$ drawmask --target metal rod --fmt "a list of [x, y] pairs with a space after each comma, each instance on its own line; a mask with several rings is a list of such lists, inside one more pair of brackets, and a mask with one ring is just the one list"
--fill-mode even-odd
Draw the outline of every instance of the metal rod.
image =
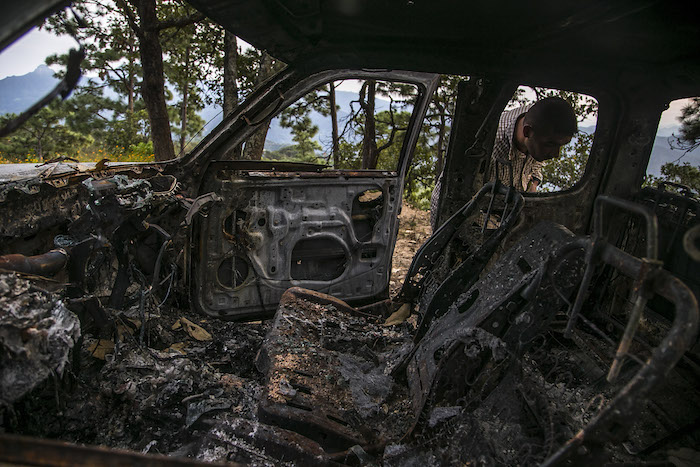
[[624, 359], [627, 354], [637, 329], [643, 311], [646, 305], [647, 300], [642, 294], [638, 294], [634, 305], [631, 311], [622, 339], [621, 339], [612, 364], [610, 367], [607, 377], [607, 381], [611, 383], [617, 379]]

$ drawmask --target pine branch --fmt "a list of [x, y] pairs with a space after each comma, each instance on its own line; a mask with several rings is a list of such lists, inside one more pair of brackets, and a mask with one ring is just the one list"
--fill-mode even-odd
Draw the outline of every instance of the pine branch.
[[165, 29], [174, 28], [181, 28], [185, 26], [199, 22], [205, 19], [205, 15], [198, 12], [191, 15], [184, 17], [162, 21], [161, 20], [157, 26], [157, 30], [161, 31]]

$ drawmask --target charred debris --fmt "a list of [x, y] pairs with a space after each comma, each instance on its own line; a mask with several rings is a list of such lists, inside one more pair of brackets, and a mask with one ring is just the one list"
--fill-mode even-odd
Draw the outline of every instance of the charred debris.
[[[524, 200], [501, 187], [489, 186], [447, 222], [419, 250], [398, 298], [357, 309], [328, 295], [294, 287], [284, 293], [273, 319], [249, 322], [225, 321], [195, 313], [190, 303], [192, 250], [198, 248], [190, 226], [214, 204], [228, 202], [215, 193], [192, 196], [177, 176], [148, 166], [123, 167], [4, 183], [0, 196], [4, 205], [0, 286], [0, 407], [3, 453], [12, 444], [16, 461], [26, 460], [31, 446], [44, 447], [46, 455], [101, 460], [128, 454], [57, 445], [49, 439], [132, 450], [135, 462], [157, 464], [156, 453], [175, 457], [184, 465], [206, 462], [238, 462], [256, 465], [591, 465], [595, 463], [673, 465], [697, 461], [700, 372], [697, 341], [698, 311], [694, 293], [662, 267], [654, 239], [659, 236], [656, 214], [672, 205], [647, 197], [646, 204], [599, 197], [595, 233], [579, 238], [558, 224], [542, 223], [503, 252], [502, 241], [517, 219]], [[628, 238], [647, 241], [620, 249], [605, 239], [603, 209], [610, 204], [629, 217]], [[684, 209], [684, 225], [696, 223], [696, 201]]]

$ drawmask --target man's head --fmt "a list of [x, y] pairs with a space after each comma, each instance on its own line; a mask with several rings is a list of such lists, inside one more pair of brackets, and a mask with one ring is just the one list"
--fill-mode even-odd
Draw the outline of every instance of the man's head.
[[575, 113], [569, 103], [560, 97], [550, 97], [538, 101], [524, 114], [522, 132], [523, 139], [522, 144], [527, 148], [527, 152], [537, 161], [542, 161], [558, 157], [561, 146], [568, 144], [577, 130], [577, 121]]

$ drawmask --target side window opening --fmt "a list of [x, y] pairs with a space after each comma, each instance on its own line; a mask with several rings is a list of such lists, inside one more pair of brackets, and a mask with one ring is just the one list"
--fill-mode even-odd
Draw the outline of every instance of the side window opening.
[[696, 197], [700, 196], [700, 97], [675, 100], [669, 103], [668, 109], [662, 113], [647, 168], [644, 182], [645, 186], [656, 187], [661, 184], [664, 189], [680, 193], [684, 192]]
[[307, 94], [272, 120], [265, 139], [265, 148], [261, 159], [320, 164], [339, 169], [357, 170], [362, 169], [396, 170], [403, 142], [418, 93], [416, 86], [411, 84], [373, 80], [358, 80], [352, 79], [327, 83]]

